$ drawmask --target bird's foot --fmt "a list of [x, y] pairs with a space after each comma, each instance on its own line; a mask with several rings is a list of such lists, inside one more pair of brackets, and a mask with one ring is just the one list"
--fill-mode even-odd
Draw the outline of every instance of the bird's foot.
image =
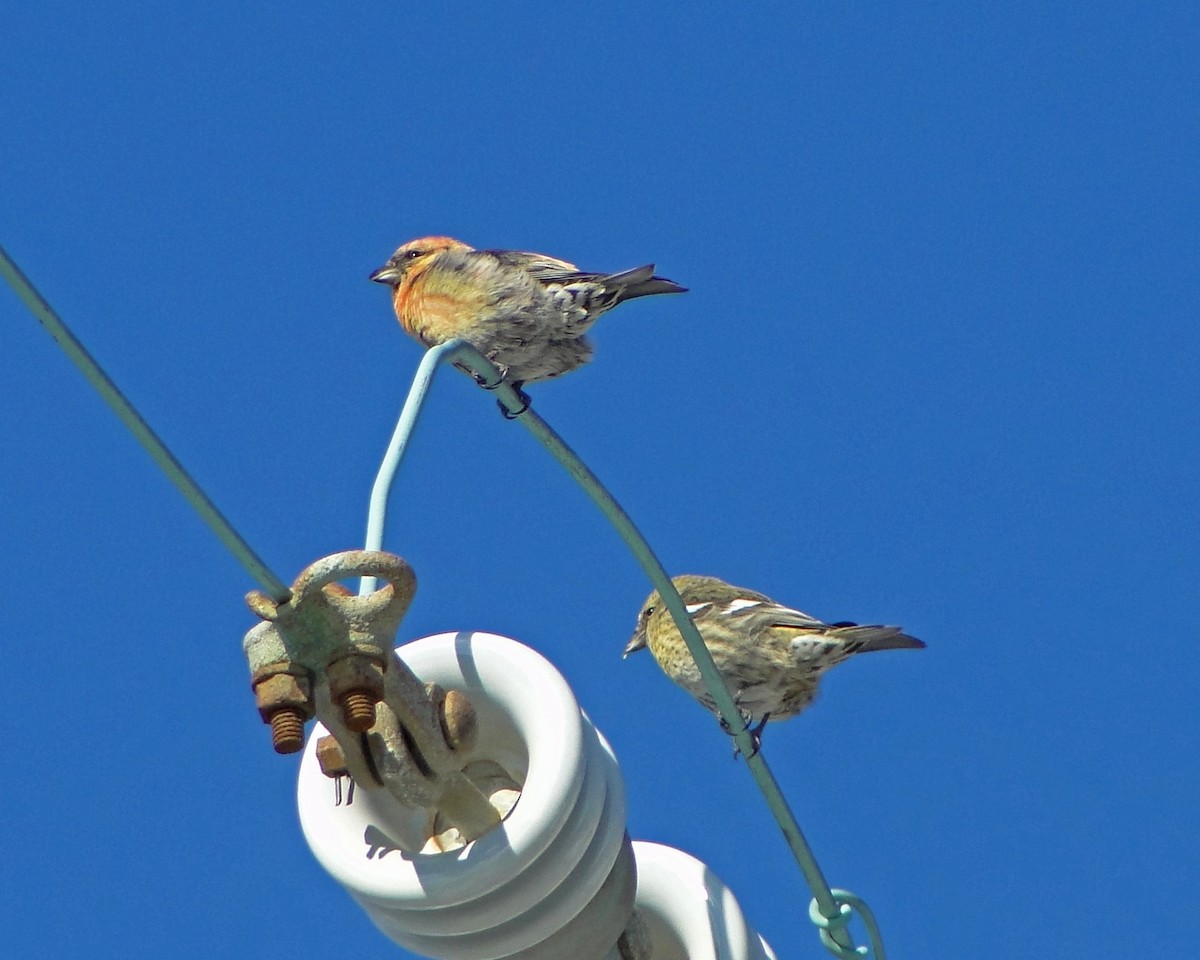
[[765, 713], [759, 722], [752, 728], [747, 728], [751, 738], [753, 748], [747, 759], [757, 755], [761, 749], [763, 733], [766, 725], [770, 717], [770, 713]]
[[530, 408], [532, 400], [528, 394], [524, 391], [522, 382], [513, 382], [511, 385], [521, 405], [518, 410], [510, 410], [503, 401], [497, 399], [497, 403], [505, 419], [512, 420], [516, 419], [525, 413]]
[[[738, 732], [749, 732], [753, 748], [747, 758], [753, 757], [760, 752], [763, 733], [765, 726], [771, 714], [766, 713], [756, 725], [752, 726], [753, 716], [743, 709], [739, 708], [739, 712], [743, 725]], [[725, 720], [723, 716], [719, 716], [720, 726], [730, 736], [736, 735]], [[735, 759], [741, 755], [741, 748], [735, 744], [733, 755]]]
[[496, 390], [504, 380], [503, 374], [498, 378], [493, 380], [483, 374], [474, 371], [465, 365], [456, 363], [456, 367], [471, 376], [478, 386], [486, 390]]
[[496, 375], [494, 379], [487, 375], [476, 372], [464, 366], [460, 367], [470, 374], [479, 386], [488, 390], [495, 390], [508, 379], [509, 371], [509, 366], [497, 360], [494, 352], [485, 353], [487, 359], [496, 369]]
[[497, 400], [497, 404], [505, 419], [513, 420], [521, 416], [530, 408], [532, 400], [523, 389], [523, 381], [507, 381], [508, 368], [498, 364], [501, 374], [500, 378], [494, 381], [490, 380], [479, 374], [471, 373], [477, 384], [484, 389], [494, 392], [507, 382], [515, 392], [520, 405], [518, 409], [512, 410], [501, 400]]
[[[727, 735], [734, 736], [735, 732], [728, 723], [723, 715], [718, 714], [718, 719], [720, 727]], [[747, 727], [752, 718], [747, 712], [739, 708], [739, 714], [743, 722], [742, 730]]]

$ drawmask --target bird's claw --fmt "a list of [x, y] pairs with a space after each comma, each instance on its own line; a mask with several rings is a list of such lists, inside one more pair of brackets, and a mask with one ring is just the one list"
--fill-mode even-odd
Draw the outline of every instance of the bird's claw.
[[[753, 716], [744, 709], [739, 708], [739, 715], [743, 724], [739, 732], [749, 732], [753, 748], [747, 759], [757, 755], [760, 751], [763, 733], [765, 726], [771, 714], [766, 713], [758, 723], [752, 727]], [[719, 716], [720, 726], [725, 733], [731, 736], [736, 735], [723, 716]], [[734, 759], [741, 755], [741, 748], [735, 744], [734, 751]]]
[[[533, 399], [523, 390], [523, 381], [512, 381], [508, 383], [514, 391], [521, 405], [519, 409], [513, 411], [501, 400], [497, 400], [497, 404], [505, 418], [511, 420], [518, 418], [530, 408]], [[507, 382], [507, 370], [501, 366], [501, 375], [498, 380], [492, 381], [480, 374], [468, 371], [479, 386], [486, 390], [494, 391]]]
[[761, 749], [762, 740], [764, 729], [769, 719], [770, 713], [765, 713], [759, 723], [752, 728], [746, 726], [752, 741], [752, 752], [746, 757], [749, 759], [757, 755]]
[[496, 401], [505, 419], [512, 420], [516, 419], [525, 413], [530, 407], [532, 401], [530, 397], [522, 388], [521, 383], [513, 383], [512, 386], [521, 405], [519, 409], [514, 411], [510, 410], [501, 399]]

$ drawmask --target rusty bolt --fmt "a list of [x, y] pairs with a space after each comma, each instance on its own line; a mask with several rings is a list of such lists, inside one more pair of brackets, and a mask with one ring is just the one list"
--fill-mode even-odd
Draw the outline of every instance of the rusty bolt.
[[449, 690], [441, 704], [440, 721], [443, 736], [451, 751], [462, 752], [470, 750], [476, 740], [477, 730], [477, 714], [466, 695], [456, 690]]
[[283, 754], [298, 752], [304, 745], [304, 724], [314, 713], [311, 695], [311, 684], [307, 676], [291, 672], [292, 668], [289, 663], [270, 665], [262, 669], [252, 682], [258, 708], [264, 722], [271, 724], [273, 745], [276, 752]]
[[269, 721], [271, 728], [273, 749], [280, 754], [289, 754], [298, 752], [303, 748], [305, 715], [299, 710], [292, 707], [284, 707], [278, 709], [271, 714]]
[[340, 706], [346, 726], [354, 732], [365, 732], [375, 724], [375, 705], [382, 699], [384, 663], [376, 657], [354, 651], [333, 661], [325, 668], [331, 700]]
[[326, 777], [333, 778], [348, 775], [348, 768], [345, 756], [336, 739], [331, 735], [326, 735], [317, 740], [316, 755], [321, 771]]
[[345, 692], [337, 701], [342, 710], [344, 722], [350, 730], [361, 733], [367, 731], [374, 725], [376, 717], [376, 705], [379, 701], [373, 697], [369, 691], [359, 690]]

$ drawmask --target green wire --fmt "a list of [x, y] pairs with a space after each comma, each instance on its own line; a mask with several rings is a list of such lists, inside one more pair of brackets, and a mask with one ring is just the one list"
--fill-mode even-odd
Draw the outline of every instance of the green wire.
[[74, 363], [216, 535], [259, 584], [279, 603], [290, 598], [290, 590], [264, 563], [203, 492], [180, 463], [33, 286], [4, 249], [0, 246], [0, 273], [38, 321]]

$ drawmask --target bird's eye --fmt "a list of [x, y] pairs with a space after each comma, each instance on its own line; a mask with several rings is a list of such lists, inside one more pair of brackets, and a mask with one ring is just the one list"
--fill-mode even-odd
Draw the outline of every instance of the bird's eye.
[[655, 609], [654, 605], [646, 608], [642, 613], [642, 620], [649, 620]]
[[408, 261], [411, 261], [416, 259], [423, 255], [424, 251], [414, 249], [405, 252], [403, 258]]

